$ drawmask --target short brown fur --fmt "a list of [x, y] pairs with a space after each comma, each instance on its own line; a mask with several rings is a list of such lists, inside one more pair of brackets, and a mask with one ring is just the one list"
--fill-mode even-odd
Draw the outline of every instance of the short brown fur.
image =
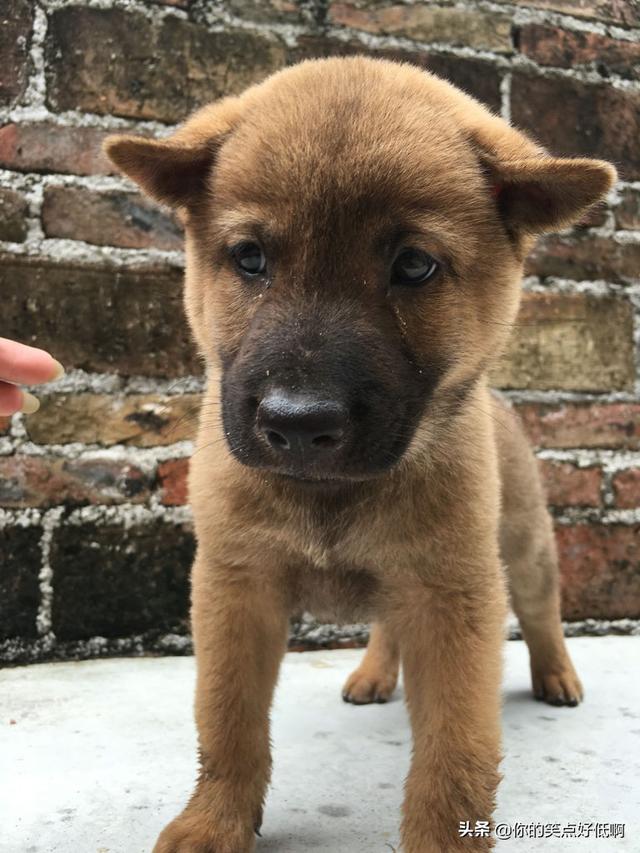
[[[491, 820], [499, 777], [501, 652], [508, 588], [530, 650], [534, 695], [553, 703], [577, 704], [583, 693], [562, 639], [554, 536], [533, 457], [514, 413], [487, 389], [486, 373], [502, 350], [518, 309], [523, 260], [537, 233], [571, 222], [610, 188], [616, 172], [606, 163], [583, 159], [557, 159], [454, 87], [413, 67], [360, 58], [305, 62], [197, 113], [168, 141], [113, 137], [106, 148], [114, 162], [155, 198], [179, 208], [187, 230], [186, 311], [208, 372], [190, 483], [198, 546], [193, 572], [192, 614], [198, 676], [195, 702], [202, 771], [187, 808], [159, 836], [155, 853], [248, 853], [253, 850], [270, 775], [269, 710], [291, 614], [303, 608], [334, 619], [376, 619], [364, 661], [344, 686], [344, 699], [357, 703], [388, 700], [394, 690], [401, 660], [414, 741], [401, 830], [404, 853], [490, 849], [492, 838], [459, 838], [459, 821]], [[396, 401], [384, 412], [367, 412], [373, 420], [356, 435], [348, 453], [298, 471], [285, 471], [245, 413], [273, 387], [316, 388], [331, 379], [336, 387], [359, 387], [361, 368], [347, 374], [350, 359], [375, 373], [366, 398]], [[440, 266], [433, 280], [420, 288], [387, 285], [386, 239], [398, 222]], [[274, 266], [261, 283], [243, 281], [228, 253], [239, 241], [261, 242]]]

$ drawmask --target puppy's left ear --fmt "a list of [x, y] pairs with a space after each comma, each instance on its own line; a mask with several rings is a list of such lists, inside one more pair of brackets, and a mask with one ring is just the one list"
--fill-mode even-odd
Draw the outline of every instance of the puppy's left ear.
[[501, 214], [509, 230], [517, 234], [535, 235], [567, 226], [574, 222], [589, 208], [604, 197], [613, 185], [617, 176], [615, 168], [607, 162], [583, 158], [557, 158], [545, 156], [506, 161], [498, 160], [489, 155], [483, 155], [482, 160]]

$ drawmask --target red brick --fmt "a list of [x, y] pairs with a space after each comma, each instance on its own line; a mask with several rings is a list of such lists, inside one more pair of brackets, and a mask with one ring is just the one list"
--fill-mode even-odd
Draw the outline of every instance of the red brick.
[[2, 70], [0, 77], [0, 105], [7, 105], [20, 98], [26, 90], [29, 70], [29, 54], [35, 4], [26, 0], [3, 0], [2, 9], [0, 13], [0, 66]]
[[640, 468], [632, 468], [620, 472], [614, 475], [613, 480], [613, 488], [616, 507], [632, 509], [640, 508]]
[[570, 463], [551, 460], [540, 460], [540, 467], [547, 494], [548, 502], [552, 505], [558, 507], [576, 506], [597, 507], [601, 504], [600, 496], [602, 480], [602, 470], [596, 467], [580, 468]]
[[102, 143], [110, 132], [98, 128], [61, 126], [49, 122], [26, 124], [8, 124], [0, 128], [0, 166], [9, 169], [28, 172], [55, 172], [67, 174], [89, 175], [94, 174], [115, 174], [115, 170], [101, 150]]
[[491, 376], [496, 387], [547, 390], [604, 391], [633, 389], [635, 378], [632, 307], [626, 299], [615, 297], [599, 297], [583, 294], [543, 293], [526, 293], [505, 355]]
[[636, 229], [640, 230], [640, 192], [626, 187], [620, 194], [620, 203], [615, 209], [616, 226], [621, 229]]
[[50, 14], [45, 51], [47, 67], [48, 105], [55, 110], [85, 110], [91, 112], [170, 122], [182, 120], [194, 109], [223, 95], [236, 93], [284, 65], [285, 46], [275, 38], [242, 29], [215, 32], [175, 16], [167, 16], [158, 22], [120, 8], [101, 9], [72, 6], [56, 10]]
[[499, 112], [501, 101], [500, 87], [501, 77], [494, 64], [480, 59], [431, 53], [427, 50], [417, 50], [411, 51], [394, 48], [382, 48], [374, 49], [354, 41], [346, 42], [335, 39], [303, 36], [298, 39], [297, 46], [289, 51], [288, 60], [290, 64], [307, 59], [340, 56], [365, 55], [400, 62], [408, 62], [442, 77], [484, 103], [495, 112]]
[[539, 447], [550, 448], [603, 448], [629, 450], [640, 450], [640, 404], [624, 403], [602, 404], [562, 403], [544, 404], [519, 404], [517, 408], [533, 444]]
[[182, 230], [171, 215], [160, 210], [157, 205], [147, 200], [138, 193], [114, 191], [100, 193], [83, 187], [62, 187], [46, 187], [43, 201], [42, 220], [46, 236], [82, 240], [88, 243], [138, 249], [153, 247], [165, 250], [181, 250], [183, 246]]
[[405, 37], [419, 41], [447, 43], [452, 45], [511, 52], [511, 17], [499, 13], [453, 7], [431, 7], [427, 4], [405, 5], [391, 5], [385, 2], [370, 3], [365, 6], [358, 3], [330, 3], [328, 15], [330, 23], [341, 25], [375, 34]]
[[189, 468], [189, 459], [181, 459], [169, 460], [159, 464], [158, 469], [158, 479], [161, 492], [161, 500], [164, 505], [182, 505], [188, 503], [188, 484], [187, 480]]
[[606, 76], [613, 74], [640, 80], [640, 43], [615, 39], [592, 32], [575, 31], [536, 23], [526, 25], [519, 29], [516, 38], [520, 51], [540, 65], [570, 68], [585, 66]]
[[9, 431], [11, 424], [11, 417], [7, 416], [0, 416], [0, 435], [6, 435]]
[[507, 2], [522, 6], [530, 7], [562, 13], [580, 18], [602, 20], [608, 22], [620, 24], [632, 27], [640, 24], [640, 7], [634, 2], [627, 0], [500, 0], [500, 2]]
[[615, 88], [605, 84], [590, 84], [575, 79], [535, 76], [527, 72], [515, 72], [512, 79], [511, 100], [512, 119], [515, 125], [529, 132], [555, 154], [593, 156], [611, 160], [618, 166], [622, 178], [629, 180], [640, 176], [640, 147], [637, 143], [640, 133], [640, 92]]
[[570, 620], [578, 620], [588, 618], [603, 618], [608, 619], [640, 617], [640, 525], [594, 525], [580, 524], [573, 526], [557, 525], [556, 532], [559, 549], [562, 582], [563, 618]]
[[544, 277], [558, 277], [579, 280], [590, 280], [599, 279], [623, 283], [635, 283], [640, 273], [640, 242], [618, 242], [610, 237], [586, 234], [575, 234], [571, 236], [559, 235], [548, 235], [540, 240], [526, 261], [526, 274]]
[[27, 235], [27, 228], [26, 217], [28, 213], [28, 204], [25, 196], [21, 193], [10, 189], [0, 188], [0, 240], [16, 242], [23, 242]]
[[3, 294], [3, 335], [51, 351], [68, 369], [78, 368], [90, 371], [166, 377], [200, 373], [202, 368], [191, 341], [182, 306], [182, 271], [166, 266], [151, 265], [132, 269], [113, 269], [87, 265], [59, 264], [36, 257], [0, 257], [0, 288]]
[[123, 461], [101, 460], [71, 460], [49, 457], [8, 456], [0, 458], [0, 507], [48, 507], [56, 505], [109, 504], [128, 502], [138, 503], [146, 500], [149, 495], [149, 478], [133, 465]]

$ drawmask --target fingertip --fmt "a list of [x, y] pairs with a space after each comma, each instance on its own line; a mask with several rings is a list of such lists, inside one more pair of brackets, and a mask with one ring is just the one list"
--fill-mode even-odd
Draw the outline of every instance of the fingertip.
[[40, 402], [36, 397], [28, 392], [24, 391], [22, 393], [22, 403], [20, 411], [25, 414], [33, 414], [40, 408]]

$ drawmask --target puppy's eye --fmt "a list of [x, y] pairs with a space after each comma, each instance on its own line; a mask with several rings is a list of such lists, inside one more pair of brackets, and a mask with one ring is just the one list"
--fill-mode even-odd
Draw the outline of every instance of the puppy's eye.
[[266, 259], [263, 250], [257, 243], [249, 242], [243, 242], [236, 245], [231, 248], [231, 254], [236, 265], [242, 273], [248, 276], [257, 276], [264, 273], [266, 269]]
[[439, 263], [430, 255], [422, 250], [411, 248], [404, 248], [397, 256], [392, 266], [392, 283], [396, 284], [414, 286], [422, 284], [434, 276], [439, 268]]

